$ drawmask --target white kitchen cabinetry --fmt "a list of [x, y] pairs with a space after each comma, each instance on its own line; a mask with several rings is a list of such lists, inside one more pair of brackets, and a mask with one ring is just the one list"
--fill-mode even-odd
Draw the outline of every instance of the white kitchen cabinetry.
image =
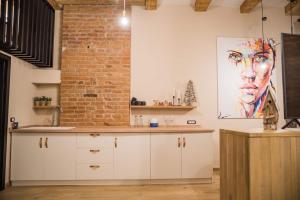
[[180, 143], [181, 138], [181, 134], [170, 134], [160, 133], [158, 134], [152, 134], [151, 137], [151, 179], [174, 179], [181, 178], [181, 141]]
[[76, 181], [106, 181], [120, 183], [120, 181], [147, 180], [160, 183], [172, 179], [176, 181], [189, 181], [188, 179], [195, 179], [191, 181], [196, 182], [201, 179], [212, 179], [212, 137], [211, 133], [154, 133], [146, 132], [144, 133], [12, 133], [11, 170], [11, 179], [15, 185], [23, 184], [27, 181], [29, 185], [32, 183], [40, 183], [37, 181], [49, 181], [48, 183], [60, 184], [60, 181]]
[[212, 140], [210, 133], [203, 133], [199, 134], [182, 134], [182, 178], [211, 178], [212, 176], [213, 170]]
[[77, 180], [109, 180], [113, 179], [114, 175], [114, 142], [112, 134], [88, 133], [78, 133], [77, 136], [77, 177], [76, 175]]
[[76, 146], [76, 139], [74, 135], [69, 133], [66, 134], [62, 133], [41, 134], [33, 133], [14, 133], [12, 137], [12, 156], [11, 154], [12, 163], [11, 174], [12, 180], [75, 180]]
[[115, 146], [115, 178], [121, 180], [131, 180], [146, 179], [150, 179], [150, 133], [136, 133], [132, 134], [128, 133], [129, 134], [119, 134], [115, 135], [114, 148]]
[[42, 147], [43, 143], [43, 139], [44, 135], [36, 133], [14, 133], [12, 137], [11, 165], [11, 180], [43, 180], [44, 172], [44, 153], [45, 149]]
[[76, 141], [75, 134], [71, 135], [67, 133], [68, 134], [56, 133], [51, 133], [49, 134], [45, 134], [45, 142], [46, 146], [44, 146], [45, 150], [44, 159], [45, 157], [45, 180], [75, 180], [76, 168]]
[[178, 179], [180, 178], [189, 179], [212, 178], [212, 152], [211, 135], [210, 133], [188, 134], [169, 134], [160, 133], [156, 134], [151, 134], [151, 179]]

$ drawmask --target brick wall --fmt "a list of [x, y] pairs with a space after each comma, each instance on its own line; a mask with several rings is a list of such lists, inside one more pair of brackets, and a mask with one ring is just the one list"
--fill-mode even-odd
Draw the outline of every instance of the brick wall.
[[122, 8], [116, 6], [76, 5], [64, 6], [63, 17], [62, 56], [61, 77], [62, 81], [61, 86], [61, 104], [63, 111], [61, 114], [61, 125], [68, 126], [86, 126], [93, 127], [100, 126], [129, 125], [130, 74], [130, 39], [131, 35], [130, 28], [125, 29], [119, 26], [119, 18], [122, 13]]

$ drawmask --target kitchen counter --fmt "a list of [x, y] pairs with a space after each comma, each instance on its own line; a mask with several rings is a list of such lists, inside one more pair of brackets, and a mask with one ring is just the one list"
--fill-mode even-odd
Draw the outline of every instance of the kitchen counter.
[[237, 130], [225, 130], [221, 129], [220, 133], [226, 134], [229, 133], [231, 134], [245, 136], [253, 138], [264, 137], [300, 137], [300, 129], [279, 129], [275, 131], [265, 131], [261, 128], [256, 128], [258, 129]]
[[43, 132], [50, 133], [210, 133], [214, 131], [213, 129], [203, 128], [200, 126], [191, 126], [185, 125], [187, 126], [163, 126], [155, 128], [145, 127], [133, 127], [129, 126], [119, 127], [98, 127], [94, 128], [86, 127], [68, 127], [70, 128], [64, 127], [61, 128], [57, 127], [40, 127], [36, 126], [20, 127], [22, 128], [12, 130], [12, 133], [39, 133]]
[[269, 200], [280, 199], [299, 200], [300, 198], [300, 137], [300, 129], [292, 129], [272, 131], [264, 131], [261, 129], [246, 130], [248, 131], [234, 130], [220, 130], [220, 172], [221, 200], [235, 200], [239, 199], [252, 200]]

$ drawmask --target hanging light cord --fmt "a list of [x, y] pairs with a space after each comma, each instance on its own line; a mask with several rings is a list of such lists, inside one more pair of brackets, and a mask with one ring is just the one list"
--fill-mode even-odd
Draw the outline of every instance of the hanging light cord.
[[123, 0], [123, 14], [125, 17], [126, 10], [125, 12], [126, 8], [126, 0]]
[[261, 21], [262, 19], [262, 49], [264, 54], [264, 44], [265, 40], [264, 27], [264, 21], [266, 20], [266, 16], [265, 18], [264, 13], [263, 0], [261, 0], [261, 12], [262, 16]]
[[290, 14], [291, 20], [290, 18], [291, 22], [291, 33], [293, 36], [293, 7], [292, 6], [293, 0], [290, 0], [290, 10], [291, 16]]

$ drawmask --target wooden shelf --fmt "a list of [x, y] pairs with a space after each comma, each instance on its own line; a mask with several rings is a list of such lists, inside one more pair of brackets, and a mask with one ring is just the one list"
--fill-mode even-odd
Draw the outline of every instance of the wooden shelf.
[[131, 109], [134, 110], [191, 110], [197, 107], [193, 106], [131, 106]]
[[33, 106], [34, 109], [54, 109], [59, 107], [61, 106], [55, 105], [51, 105], [49, 106]]
[[51, 85], [49, 86], [54, 85], [59, 85], [62, 83], [53, 83], [39, 82], [34, 82], [31, 84], [33, 84], [37, 86], [44, 86]]

